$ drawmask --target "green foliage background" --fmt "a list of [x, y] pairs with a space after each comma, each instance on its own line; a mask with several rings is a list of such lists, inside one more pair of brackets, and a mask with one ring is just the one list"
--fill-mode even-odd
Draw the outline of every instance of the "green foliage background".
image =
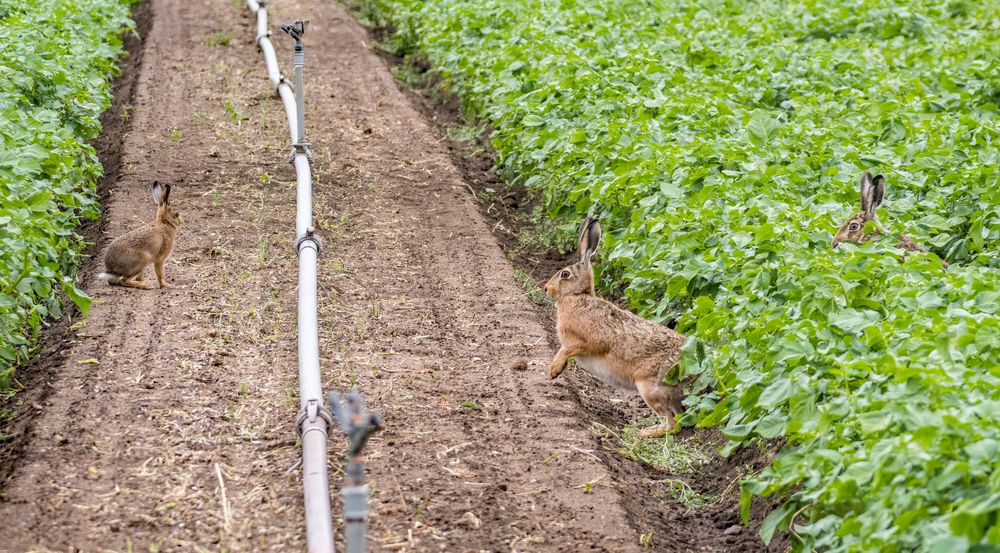
[[84, 243], [74, 231], [83, 218], [97, 218], [96, 183], [102, 170], [94, 150], [87, 141], [100, 135], [99, 117], [110, 103], [109, 79], [116, 73], [116, 62], [122, 50], [121, 33], [132, 28], [128, 7], [132, 0], [29, 0], [18, 2], [0, 2], [0, 390], [9, 386], [13, 367], [25, 361], [32, 352], [32, 343], [47, 318], [61, 316], [61, 289], [85, 312], [91, 300], [75, 286], [74, 275]]
[[[721, 426], [734, 445], [750, 439], [788, 437], [774, 464], [742, 485], [744, 510], [754, 496], [779, 495], [787, 500], [764, 521], [763, 540], [794, 523], [798, 547], [830, 551], [988, 551], [1000, 544], [1000, 196], [997, 113], [1000, 96], [1000, 3], [993, 1], [806, 0], [801, 2], [732, 0], [367, 0], [357, 4], [359, 17], [394, 29], [391, 46], [401, 55], [427, 58], [470, 112], [489, 125], [504, 175], [541, 195], [548, 215], [563, 222], [596, 213], [605, 227], [603, 281], [623, 283], [632, 307], [653, 319], [679, 318], [680, 329], [695, 337], [686, 348], [684, 370], [699, 376], [686, 423]], [[887, 175], [888, 191], [881, 218], [887, 234], [907, 232], [934, 251], [900, 261], [891, 239], [830, 249], [831, 232], [858, 207], [858, 177], [865, 170]], [[952, 265], [943, 272], [938, 256]]]

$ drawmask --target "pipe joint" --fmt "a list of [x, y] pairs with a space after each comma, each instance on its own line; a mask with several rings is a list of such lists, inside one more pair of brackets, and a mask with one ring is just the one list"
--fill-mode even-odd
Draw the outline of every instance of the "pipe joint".
[[[325, 437], [327, 436], [327, 429], [333, 425], [333, 418], [319, 400], [311, 399], [299, 413], [296, 418], [296, 427], [300, 436], [312, 431], [317, 431], [322, 432]], [[323, 424], [315, 424], [322, 418]]]
[[315, 228], [311, 227], [307, 227], [306, 232], [297, 238], [295, 244], [295, 248], [297, 255], [305, 247], [313, 247], [318, 255], [322, 250], [322, 242], [318, 235], [315, 232]]
[[265, 38], [270, 38], [272, 35], [271, 31], [266, 31], [265, 33], [258, 35], [257, 36], [255, 40], [256, 40], [256, 44], [260, 47], [260, 41]]
[[305, 140], [302, 140], [291, 145], [293, 149], [291, 155], [290, 163], [294, 164], [294, 160], [295, 156], [300, 155], [304, 155], [310, 160], [312, 159], [311, 154], [311, 143]]

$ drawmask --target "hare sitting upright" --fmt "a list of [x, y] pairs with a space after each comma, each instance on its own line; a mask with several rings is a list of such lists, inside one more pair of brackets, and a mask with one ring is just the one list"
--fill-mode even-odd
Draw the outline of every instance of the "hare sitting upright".
[[[561, 346], [549, 366], [549, 376], [553, 380], [565, 370], [569, 358], [573, 357], [583, 369], [607, 383], [630, 390], [636, 390], [650, 408], [659, 416], [665, 418], [666, 431], [675, 427], [674, 416], [683, 412], [683, 392], [679, 386], [674, 387], [663, 384], [665, 373], [679, 362], [681, 347], [685, 340], [684, 336], [670, 329], [639, 317], [595, 296], [594, 281], [591, 260], [597, 249], [601, 236], [600, 223], [589, 216], [582, 225], [579, 240], [580, 261], [554, 274], [545, 285], [546, 293], [557, 301], [557, 333]], [[662, 434], [664, 429], [657, 425], [642, 430], [642, 436], [650, 437]]]
[[[854, 242], [859, 243], [868, 241], [882, 234], [879, 230], [869, 233], [864, 232], [865, 223], [877, 220], [876, 211], [883, 201], [885, 189], [885, 179], [881, 174], [874, 177], [868, 172], [862, 174], [860, 187], [861, 211], [853, 215], [843, 223], [834, 236], [831, 245], [835, 249], [842, 242]], [[908, 236], [900, 235], [896, 247], [904, 250], [918, 252], [927, 252], [928, 250], [918, 244]], [[947, 263], [942, 260], [943, 267], [947, 269]]]
[[113, 240], [108, 249], [105, 260], [106, 271], [99, 274], [98, 278], [105, 280], [111, 284], [144, 289], [153, 289], [152, 285], [143, 281], [143, 272], [149, 264], [153, 263], [160, 288], [171, 288], [166, 279], [164, 265], [171, 253], [174, 245], [176, 229], [183, 222], [178, 212], [170, 207], [169, 200], [171, 188], [170, 184], [163, 186], [154, 181], [152, 188], [152, 198], [157, 207], [156, 219], [147, 225], [131, 231]]

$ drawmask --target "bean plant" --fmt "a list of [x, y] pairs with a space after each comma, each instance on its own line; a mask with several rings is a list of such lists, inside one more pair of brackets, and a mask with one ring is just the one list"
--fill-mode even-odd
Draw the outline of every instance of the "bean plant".
[[[622, 289], [634, 310], [657, 321], [675, 320], [690, 337], [677, 378], [694, 378], [684, 424], [718, 425], [730, 442], [723, 455], [749, 441], [785, 440], [770, 466], [741, 482], [743, 516], [756, 496], [781, 499], [760, 530], [766, 543], [779, 531], [789, 531], [796, 550], [961, 552], [995, 550], [1000, 544], [1000, 209], [998, 105], [1000, 101], [1000, 3], [994, 1], [856, 0], [364, 0], [356, 5], [359, 16], [393, 30], [388, 46], [401, 56], [428, 61], [469, 114], [490, 127], [497, 166], [511, 182], [531, 190], [542, 202], [546, 216], [566, 225], [588, 214], [600, 216], [606, 234], [600, 279], [606, 288]], [[876, 223], [884, 238], [831, 249], [832, 231], [859, 208], [859, 176], [865, 171], [886, 175], [887, 193]], [[931, 251], [907, 254], [895, 248], [895, 236], [906, 232]]]
[[90, 141], [100, 134], [99, 116], [110, 104], [109, 80], [116, 72], [116, 62], [122, 50], [122, 33], [132, 28], [128, 7], [130, 0], [27, 0], [18, 2], [0, 2], [0, 391], [10, 386], [13, 368], [29, 358], [37, 335], [49, 319], [61, 317], [63, 292], [85, 313], [91, 300], [77, 287], [74, 276], [85, 243], [75, 231], [81, 221], [98, 217], [96, 182], [103, 171]]

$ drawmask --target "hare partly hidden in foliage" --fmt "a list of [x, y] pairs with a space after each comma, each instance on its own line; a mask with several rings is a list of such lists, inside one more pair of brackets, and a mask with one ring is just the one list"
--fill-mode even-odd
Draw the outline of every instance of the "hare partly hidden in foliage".
[[166, 280], [164, 266], [174, 246], [176, 229], [182, 222], [179, 213], [170, 207], [169, 200], [171, 188], [169, 184], [163, 186], [154, 181], [152, 188], [152, 197], [157, 208], [155, 221], [129, 232], [113, 240], [108, 249], [105, 260], [106, 271], [99, 274], [98, 278], [106, 280], [111, 284], [144, 289], [153, 289], [152, 285], [143, 281], [143, 272], [151, 262], [154, 266], [160, 288], [171, 288]]
[[[831, 245], [835, 249], [842, 242], [865, 242], [882, 234], [879, 230], [869, 233], [865, 233], [865, 223], [877, 220], [876, 211], [881, 204], [884, 197], [885, 187], [885, 179], [881, 174], [874, 177], [868, 172], [862, 174], [860, 187], [861, 211], [851, 216], [847, 221], [843, 223], [834, 236]], [[907, 251], [924, 252], [929, 251], [905, 235], [900, 235], [896, 247]], [[948, 264], [942, 260], [943, 267], [947, 270]]]
[[683, 392], [680, 386], [673, 387], [664, 384], [665, 373], [679, 362], [681, 347], [685, 340], [684, 336], [670, 329], [639, 317], [596, 296], [591, 260], [598, 247], [601, 236], [600, 223], [589, 216], [582, 225], [579, 240], [580, 261], [559, 271], [545, 285], [546, 293], [557, 301], [557, 333], [561, 346], [549, 366], [549, 375], [552, 380], [565, 371], [569, 357], [575, 358], [578, 365], [593, 375], [612, 385], [637, 391], [649, 407], [659, 416], [665, 418], [665, 429], [656, 425], [643, 429], [642, 435], [646, 437], [661, 435], [676, 425], [674, 417], [683, 412]]

